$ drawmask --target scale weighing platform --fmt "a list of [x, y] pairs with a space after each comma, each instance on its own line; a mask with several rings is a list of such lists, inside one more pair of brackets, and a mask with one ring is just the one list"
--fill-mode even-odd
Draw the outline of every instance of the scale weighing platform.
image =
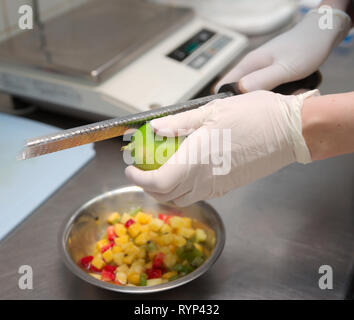
[[217, 75], [247, 47], [247, 39], [242, 35], [196, 17], [191, 9], [179, 8], [138, 0], [109, 0], [101, 1], [93, 0], [71, 11], [39, 25], [33, 30], [22, 32], [0, 44], [0, 90], [22, 100], [35, 101], [36, 105], [52, 108], [59, 112], [72, 113], [95, 119], [120, 116], [131, 113], [139, 112], [189, 99], [193, 96]]

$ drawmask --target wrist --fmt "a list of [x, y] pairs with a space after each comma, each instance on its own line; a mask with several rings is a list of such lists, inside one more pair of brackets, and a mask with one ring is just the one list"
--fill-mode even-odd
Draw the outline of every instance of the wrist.
[[302, 117], [302, 133], [308, 148], [310, 152], [311, 157], [313, 161], [322, 159], [327, 158], [327, 155], [330, 149], [329, 143], [324, 135], [323, 129], [326, 125], [326, 115], [320, 112], [318, 112], [316, 102], [317, 98], [315, 96], [314, 98], [305, 100], [303, 105], [301, 117]]

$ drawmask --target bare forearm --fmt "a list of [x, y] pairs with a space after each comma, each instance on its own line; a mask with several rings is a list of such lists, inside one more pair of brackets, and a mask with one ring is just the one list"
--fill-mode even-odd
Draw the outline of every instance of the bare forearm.
[[354, 92], [349, 93], [335, 94], [315, 97], [305, 100], [302, 111], [303, 135], [309, 148], [313, 160], [319, 160], [343, 154], [354, 153]]

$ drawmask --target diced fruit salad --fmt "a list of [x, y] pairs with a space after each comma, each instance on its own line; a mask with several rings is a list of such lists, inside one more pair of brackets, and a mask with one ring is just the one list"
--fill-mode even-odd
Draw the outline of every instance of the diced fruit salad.
[[121, 214], [117, 212], [111, 213], [107, 220], [108, 226], [105, 234], [96, 244], [91, 255], [83, 257], [78, 262], [79, 266], [95, 278], [119, 285], [138, 286], [152, 286], [174, 280], [191, 272], [200, 266], [208, 257], [211, 251], [210, 244], [206, 245], [207, 233], [203, 228], [194, 227], [194, 221], [190, 218], [177, 215], [158, 214], [157, 216], [143, 212], [140, 208], [134, 208], [128, 213]]

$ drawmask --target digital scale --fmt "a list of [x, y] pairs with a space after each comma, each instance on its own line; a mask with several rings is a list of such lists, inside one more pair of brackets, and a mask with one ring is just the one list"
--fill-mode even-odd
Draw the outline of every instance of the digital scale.
[[190, 99], [237, 57], [247, 45], [247, 39], [242, 35], [196, 17], [191, 9], [173, 7], [140, 0], [110, 0], [100, 1], [94, 0], [71, 11], [39, 25], [36, 29], [20, 33], [0, 44], [0, 90], [22, 100], [34, 102], [42, 107], [53, 108], [58, 112], [73, 113], [94, 119], [112, 117], [144, 111]]

